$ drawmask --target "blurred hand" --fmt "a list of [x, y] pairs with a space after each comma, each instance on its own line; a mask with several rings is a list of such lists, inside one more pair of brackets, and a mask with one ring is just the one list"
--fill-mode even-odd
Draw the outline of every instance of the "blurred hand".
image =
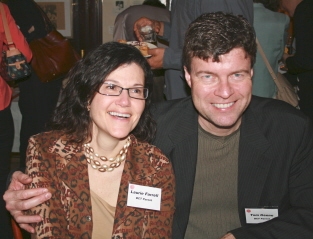
[[156, 33], [158, 35], [162, 36], [163, 34], [163, 30], [164, 26], [163, 22], [158, 21], [154, 20], [144, 17], [143, 17], [139, 19], [134, 23], [134, 27], [133, 29], [137, 38], [139, 41], [143, 41], [142, 36], [141, 38], [140, 32], [139, 30], [143, 27], [149, 25]]
[[153, 48], [155, 49], [150, 49], [148, 50], [148, 54], [152, 56], [146, 60], [148, 61], [148, 62], [152, 69], [159, 69], [163, 67], [163, 60], [165, 48]]
[[282, 57], [282, 60], [283, 64], [286, 64], [286, 59], [289, 57], [294, 56], [286, 53], [284, 53]]
[[228, 233], [221, 238], [219, 239], [237, 239], [232, 235], [234, 234]]
[[12, 179], [8, 189], [5, 193], [3, 197], [6, 203], [6, 209], [9, 211], [21, 228], [31, 233], [35, 232], [34, 228], [29, 225], [29, 223], [34, 223], [42, 221], [42, 218], [38, 215], [24, 215], [23, 211], [34, 207], [38, 205], [51, 198], [51, 193], [48, 192], [48, 189], [44, 188], [30, 189], [25, 189], [25, 185], [26, 185], [32, 182], [32, 178], [25, 174], [19, 171], [17, 171], [12, 175]]

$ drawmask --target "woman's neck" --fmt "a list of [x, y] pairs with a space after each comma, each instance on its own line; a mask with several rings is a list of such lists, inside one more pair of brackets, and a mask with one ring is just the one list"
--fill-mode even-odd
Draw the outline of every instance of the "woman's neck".
[[96, 133], [98, 134], [93, 134], [93, 138], [89, 144], [94, 150], [94, 152], [101, 156], [106, 156], [107, 158], [116, 156], [124, 146], [125, 145], [127, 141], [127, 137], [126, 137], [122, 139], [115, 138], [106, 134], [102, 134]]

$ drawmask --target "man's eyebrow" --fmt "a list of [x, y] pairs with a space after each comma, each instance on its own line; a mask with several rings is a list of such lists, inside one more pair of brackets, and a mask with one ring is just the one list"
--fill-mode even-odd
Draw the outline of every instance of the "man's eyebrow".
[[215, 74], [213, 72], [209, 71], [206, 70], [206, 71], [201, 70], [201, 71], [196, 72], [196, 74]]

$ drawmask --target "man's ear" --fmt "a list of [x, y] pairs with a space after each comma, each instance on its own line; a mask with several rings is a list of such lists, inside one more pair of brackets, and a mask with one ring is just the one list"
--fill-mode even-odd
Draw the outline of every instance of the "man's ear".
[[189, 86], [190, 88], [191, 86], [191, 79], [190, 74], [185, 66], [184, 67], [184, 72], [186, 81]]

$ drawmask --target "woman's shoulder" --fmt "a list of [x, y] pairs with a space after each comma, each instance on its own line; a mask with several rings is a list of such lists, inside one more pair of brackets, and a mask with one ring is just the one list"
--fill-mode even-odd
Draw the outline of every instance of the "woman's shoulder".
[[[136, 174], [142, 174], [142, 176], [137, 175], [136, 177], [142, 178], [143, 177], [150, 177], [150, 179], [153, 174], [155, 182], [164, 180], [169, 183], [173, 183], [174, 178], [174, 174], [172, 164], [165, 154], [163, 154], [161, 150], [157, 147], [147, 142], [139, 141], [132, 137], [132, 159], [133, 163], [132, 165], [136, 170]], [[134, 169], [128, 169], [131, 171]]]
[[40, 145], [40, 148], [49, 148], [49, 152], [50, 151], [55, 148], [63, 148], [67, 147], [68, 148], [72, 145], [68, 143], [68, 141], [69, 137], [62, 131], [56, 130], [52, 130], [54, 131], [49, 131], [40, 133], [32, 136], [30, 137], [29, 142], [35, 145]]
[[62, 137], [63, 135], [64, 137], [64, 132], [60, 131], [48, 131], [40, 133], [39, 133], [30, 137], [30, 139], [37, 141], [50, 141], [50, 143], [54, 141], [53, 139], [57, 140], [58, 139]]
[[137, 148], [138, 151], [141, 152], [148, 157], [151, 162], [154, 162], [160, 164], [169, 164], [169, 160], [158, 147], [149, 143], [145, 141], [140, 141], [133, 136], [131, 136], [132, 141], [133, 143], [133, 147]]

